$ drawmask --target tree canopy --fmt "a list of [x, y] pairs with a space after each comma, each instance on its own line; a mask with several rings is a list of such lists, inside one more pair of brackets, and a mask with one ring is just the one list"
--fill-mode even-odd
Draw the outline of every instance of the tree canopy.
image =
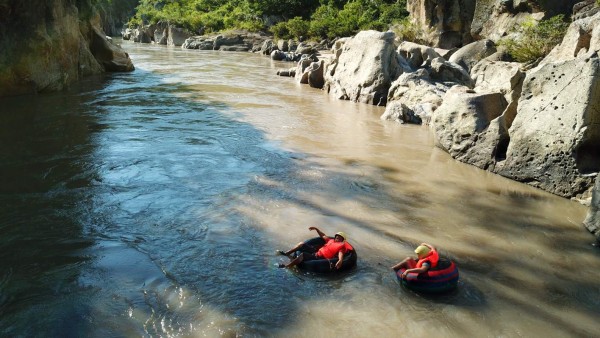
[[230, 0], [139, 0], [135, 15], [130, 21], [130, 26], [135, 26], [165, 22], [181, 26], [195, 32], [215, 32], [228, 29], [245, 29], [251, 31], [271, 31], [279, 38], [329, 38], [352, 35], [362, 29], [374, 29], [385, 30], [392, 24], [400, 21], [409, 15], [406, 9], [406, 0]]

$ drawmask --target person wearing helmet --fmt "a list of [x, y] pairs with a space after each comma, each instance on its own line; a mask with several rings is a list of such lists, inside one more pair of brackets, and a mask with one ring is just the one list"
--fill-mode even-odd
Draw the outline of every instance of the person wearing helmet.
[[414, 250], [417, 255], [416, 261], [413, 257], [407, 257], [402, 261], [395, 265], [391, 267], [394, 271], [398, 271], [402, 268], [406, 269], [402, 274], [402, 278], [406, 277], [408, 273], [416, 273], [420, 274], [426, 272], [431, 268], [433, 268], [437, 265], [439, 258], [437, 251], [431, 244], [423, 243]]
[[351, 250], [351, 246], [347, 242], [347, 236], [345, 233], [341, 232], [336, 233], [333, 239], [325, 235], [320, 229], [311, 226], [307, 229], [316, 231], [321, 238], [325, 241], [325, 244], [320, 248], [318, 250], [311, 248], [314, 253], [303, 252], [297, 257], [292, 259], [290, 255], [307, 245], [303, 242], [298, 243], [295, 247], [287, 251], [277, 250], [277, 252], [288, 257], [292, 260], [287, 264], [279, 264], [279, 268], [289, 268], [299, 264], [304, 261], [320, 259], [331, 259], [337, 256], [338, 260], [335, 265], [336, 269], [341, 268], [343, 261], [344, 254], [350, 250]]

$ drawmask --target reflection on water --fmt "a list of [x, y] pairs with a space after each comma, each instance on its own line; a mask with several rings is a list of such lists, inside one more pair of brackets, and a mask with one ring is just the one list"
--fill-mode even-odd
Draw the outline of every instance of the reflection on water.
[[[204, 52], [128, 44], [127, 49], [136, 64], [136, 72], [89, 79], [66, 93], [4, 99], [0, 125], [0, 209], [0, 332], [6, 336], [304, 336], [308, 335], [389, 336], [405, 335], [474, 336], [590, 336], [596, 332], [600, 305], [600, 254], [590, 245], [594, 238], [581, 227], [585, 207], [457, 162], [434, 147], [429, 129], [380, 121], [381, 108], [333, 100], [324, 93], [273, 75], [290, 65], [247, 53]], [[357, 269], [344, 275], [318, 276], [274, 268], [283, 258], [273, 253], [314, 235], [306, 229], [313, 224], [328, 232], [345, 231], [360, 255]], [[459, 264], [462, 278], [457, 291], [436, 298], [401, 289], [389, 267], [409, 254], [422, 241], [431, 243]]]

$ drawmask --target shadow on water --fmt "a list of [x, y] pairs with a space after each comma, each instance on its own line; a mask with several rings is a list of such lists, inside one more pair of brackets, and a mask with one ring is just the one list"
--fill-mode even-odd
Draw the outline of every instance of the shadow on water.
[[[273, 331], [274, 322], [282, 333], [300, 303], [311, 298], [323, 298], [346, 281], [358, 278], [358, 270], [327, 276], [287, 272], [274, 268], [265, 254], [272, 246], [272, 239], [243, 214], [234, 212], [230, 202], [247, 193], [260, 200], [262, 193], [271, 200], [275, 197], [325, 215], [338, 214], [298, 197], [292, 192], [263, 185], [253, 176], [286, 181], [306, 155], [264, 147], [265, 136], [252, 126], [229, 117], [230, 108], [223, 102], [198, 103], [201, 93], [194, 93], [194, 99], [181, 96], [187, 85], [174, 83], [161, 87], [161, 77], [138, 69], [134, 74], [119, 74], [100, 79], [90, 79], [63, 93], [3, 99], [4, 112], [0, 117], [1, 194], [0, 251], [0, 332], [7, 335], [38, 335], [80, 336], [160, 334], [166, 332], [203, 332], [227, 334], [264, 335]], [[330, 173], [336, 182], [363, 192], [362, 203], [376, 203], [369, 194], [380, 196], [381, 190], [364, 178], [348, 177], [343, 173]], [[182, 288], [192, 293], [184, 297], [190, 305], [173, 306], [169, 299]], [[214, 319], [223, 324], [223, 328], [207, 328]], [[207, 314], [203, 309], [209, 308], [223, 315]], [[361, 226], [359, 221], [346, 218], [348, 222]], [[170, 322], [165, 329], [160, 323], [166, 319]]]

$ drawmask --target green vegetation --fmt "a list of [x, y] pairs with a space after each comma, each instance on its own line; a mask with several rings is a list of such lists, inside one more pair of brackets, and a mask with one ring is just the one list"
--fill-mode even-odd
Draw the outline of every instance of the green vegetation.
[[551, 50], [555, 46], [561, 42], [568, 27], [568, 23], [564, 21], [564, 15], [558, 15], [547, 20], [543, 20], [538, 23], [533, 20], [523, 23], [520, 28], [518, 37], [500, 40], [500, 44], [506, 47], [508, 53], [518, 62], [528, 62], [536, 60], [547, 55]]
[[140, 0], [135, 16], [128, 22], [130, 26], [168, 22], [184, 27], [192, 31], [209, 33], [229, 29], [245, 29], [251, 31], [261, 31], [270, 30], [277, 38], [311, 38], [316, 39], [348, 36], [365, 29], [387, 30], [391, 24], [399, 22], [409, 15], [406, 10], [406, 0], [230, 0]]
[[427, 37], [428, 33], [431, 33], [427, 29], [418, 24], [411, 21], [409, 17], [406, 17], [396, 24], [392, 26], [392, 29], [398, 38], [404, 41], [408, 41], [426, 45], [428, 44]]

